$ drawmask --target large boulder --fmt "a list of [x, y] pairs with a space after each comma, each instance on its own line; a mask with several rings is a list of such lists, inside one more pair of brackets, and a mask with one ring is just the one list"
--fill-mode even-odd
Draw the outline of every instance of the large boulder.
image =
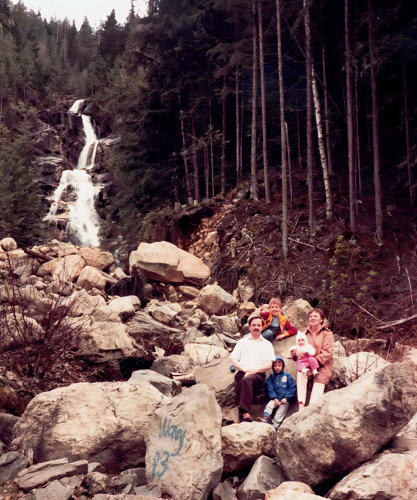
[[235, 399], [234, 382], [235, 374], [230, 371], [230, 357], [224, 357], [207, 364], [203, 366], [199, 366], [194, 369], [193, 373], [197, 382], [200, 383], [206, 384], [213, 389], [219, 404], [223, 407], [233, 407], [235, 404]]
[[149, 383], [157, 389], [163, 394], [167, 396], [174, 396], [178, 395], [181, 391], [181, 383], [158, 373], [153, 370], [146, 369], [142, 370], [138, 370], [133, 372], [129, 380], [138, 381], [142, 383]]
[[134, 340], [127, 332], [127, 328], [125, 324], [119, 323], [94, 321], [90, 323], [85, 322], [82, 326], [79, 335], [80, 339], [78, 348], [84, 357], [94, 362], [104, 362], [112, 360], [119, 360], [131, 356], [139, 356], [145, 352], [138, 346]]
[[11, 444], [11, 448], [19, 451], [32, 450], [34, 459], [39, 462], [65, 457], [71, 460], [86, 459], [90, 461], [97, 461], [110, 470], [137, 466], [145, 461], [145, 435], [148, 430], [149, 419], [154, 415], [155, 410], [164, 400], [164, 395], [150, 384], [133, 382], [91, 383], [79, 383], [39, 394], [30, 402], [21, 418], [14, 428], [14, 437]]
[[212, 392], [207, 386], [198, 384], [186, 390], [156, 410], [149, 422], [149, 428], [146, 439], [146, 467], [147, 475], [152, 484], [157, 484], [161, 492], [169, 494], [176, 500], [205, 500], [211, 491], [218, 483], [222, 474], [223, 464], [221, 452], [221, 411]]
[[274, 351], [276, 355], [284, 359], [285, 365], [284, 371], [289, 372], [296, 382], [298, 372], [296, 364], [294, 360], [292, 359], [290, 351], [290, 347], [295, 344], [295, 334], [294, 336], [286, 337], [280, 340], [275, 340], [271, 343], [273, 343]]
[[303, 299], [297, 299], [297, 300], [289, 302], [283, 306], [282, 313], [284, 315], [288, 318], [292, 325], [296, 326], [300, 330], [305, 331], [308, 325], [308, 315], [312, 308], [309, 302]]
[[232, 315], [218, 316], [214, 315], [209, 319], [218, 326], [220, 333], [226, 333], [234, 335], [238, 334], [240, 330], [240, 323], [239, 319], [237, 315]]
[[244, 470], [252, 466], [259, 456], [264, 455], [271, 457], [275, 456], [276, 432], [272, 425], [264, 423], [252, 422], [244, 422], [242, 423], [229, 425], [222, 428], [222, 451], [224, 462], [224, 472], [228, 473], [236, 471]]
[[85, 316], [92, 316], [97, 309], [107, 305], [103, 297], [99, 295], [95, 296], [90, 295], [86, 290], [82, 289], [74, 292], [69, 296], [65, 297], [59, 301], [58, 306], [63, 308], [65, 314], [72, 317]]
[[106, 285], [106, 279], [99, 269], [91, 266], [85, 266], [79, 274], [77, 281], [78, 285], [86, 290], [90, 290], [96, 288], [100, 290], [104, 290]]
[[78, 278], [82, 270], [85, 265], [85, 261], [80, 255], [76, 254], [72, 254], [58, 259], [55, 269], [52, 272], [53, 279], [57, 280], [61, 282], [69, 281], [73, 281]]
[[0, 240], [0, 247], [5, 251], [10, 251], [18, 249], [16, 241], [12, 238], [10, 237], [6, 237]]
[[163, 347], [168, 344], [169, 341], [176, 341], [180, 344], [183, 333], [181, 330], [167, 326], [157, 321], [144, 311], [137, 311], [135, 315], [126, 323], [128, 333], [139, 342], [146, 340], [150, 342], [151, 344]]
[[78, 251], [85, 261], [87, 266], [92, 266], [101, 270], [104, 270], [108, 268], [114, 263], [114, 259], [113, 255], [109, 252], [105, 252], [96, 247], [90, 247], [88, 248], [82, 248]]
[[122, 321], [125, 321], [134, 315], [136, 311], [140, 309], [140, 300], [137, 296], [133, 295], [113, 298], [107, 305], [109, 311], [116, 313]]
[[18, 347], [31, 345], [44, 338], [45, 332], [36, 320], [17, 311], [15, 312], [11, 312], [0, 318], [0, 329], [1, 333], [0, 338], [0, 351], [6, 351]]
[[136, 251], [131, 252], [129, 259], [130, 271], [133, 272], [138, 268], [147, 278], [170, 283], [187, 283], [201, 285], [210, 275], [210, 269], [205, 265], [201, 259], [185, 251], [166, 241], [150, 243], [141, 242]]
[[219, 347], [213, 344], [203, 344], [192, 342], [185, 345], [184, 350], [184, 354], [190, 357], [195, 365], [204, 365], [216, 359], [220, 359], [229, 355], [228, 351], [222, 347]]
[[[315, 495], [311, 487], [304, 483], [293, 481], [284, 481], [277, 487], [273, 489], [267, 491], [265, 496], [265, 500], [280, 500], [285, 497], [288, 500], [301, 500], [303, 494]], [[316, 498], [322, 498], [321, 496]]]
[[198, 300], [201, 307], [207, 314], [222, 315], [227, 313], [231, 310], [236, 307], [237, 303], [236, 299], [217, 284], [213, 284], [211, 285], [206, 285], [200, 292]]
[[370, 500], [387, 500], [391, 499], [402, 500], [409, 500], [417, 497], [417, 452], [405, 454], [386, 453], [371, 461], [366, 463], [343, 478], [331, 491], [327, 496], [333, 500], [349, 500], [353, 499]]
[[281, 484], [285, 479], [284, 475], [280, 467], [275, 464], [273, 459], [262, 455], [257, 459], [245, 481], [241, 484], [238, 490], [238, 496], [239, 500], [257, 500], [263, 498], [265, 493]]
[[358, 352], [346, 357], [339, 358], [335, 361], [332, 379], [332, 384], [337, 388], [343, 387], [349, 384], [364, 374], [382, 367], [388, 364], [388, 362], [373, 352]]
[[0, 483], [13, 480], [19, 472], [25, 469], [29, 464], [29, 460], [25, 456], [20, 453], [12, 451], [2, 454], [0, 458]]
[[[19, 417], [6, 413], [0, 412], [0, 442], [5, 443], [6, 445], [10, 443], [12, 436], [13, 429], [15, 425], [18, 421]], [[2, 385], [3, 393], [6, 392], [3, 381], [2, 380]]]
[[192, 369], [194, 365], [192, 361], [189, 357], [183, 355], [175, 354], [169, 356], [163, 357], [159, 357], [154, 360], [152, 364], [151, 369], [167, 377], [170, 377], [171, 373], [189, 373]]
[[345, 388], [327, 393], [321, 399], [304, 410], [288, 418], [280, 427], [277, 434], [277, 453], [288, 479], [307, 483], [311, 486], [321, 483], [339, 473], [349, 472], [360, 464], [369, 459], [403, 427], [417, 411], [417, 371], [413, 365], [402, 363], [394, 363], [362, 376]]

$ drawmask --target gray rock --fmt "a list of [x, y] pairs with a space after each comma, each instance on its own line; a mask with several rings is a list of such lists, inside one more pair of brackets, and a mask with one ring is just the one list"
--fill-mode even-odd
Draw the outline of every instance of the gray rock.
[[313, 486], [323, 482], [336, 474], [350, 471], [369, 459], [403, 427], [417, 411], [417, 371], [414, 365], [403, 363], [394, 363], [362, 376], [345, 388], [327, 393], [320, 400], [288, 418], [280, 427], [277, 434], [277, 454], [288, 479], [303, 482]]
[[154, 415], [149, 422], [149, 429], [146, 439], [146, 466], [147, 476], [152, 478], [152, 484], [159, 486], [160, 491], [169, 494], [176, 500], [205, 500], [211, 491], [218, 483], [222, 474], [223, 464], [221, 453], [221, 438], [220, 434], [221, 418], [221, 411], [211, 390], [206, 385], [198, 384], [185, 390], [179, 395], [156, 410]]
[[129, 380], [131, 382], [138, 381], [142, 383], [149, 383], [157, 389], [163, 394], [167, 396], [175, 396], [181, 392], [182, 388], [181, 383], [160, 374], [153, 370], [138, 370], [133, 372]]
[[282, 498], [287, 498], [287, 500], [299, 500], [303, 494], [308, 494], [314, 496], [314, 492], [311, 487], [304, 483], [295, 481], [284, 481], [277, 487], [271, 490], [268, 490], [265, 495], [265, 499], [272, 500], [279, 500]]
[[126, 487], [130, 486], [128, 493], [134, 493], [134, 488], [137, 487], [142, 486], [147, 484], [146, 472], [146, 468], [136, 468], [134, 469], [129, 469], [121, 472], [119, 476], [112, 478], [111, 488], [114, 493], [120, 493], [125, 492]]
[[17, 475], [21, 471], [25, 469], [29, 464], [29, 460], [25, 456], [20, 453], [14, 451], [3, 454], [0, 458], [0, 482], [4, 482], [13, 480]]
[[159, 498], [159, 488], [155, 486], [144, 485], [144, 486], [135, 487], [134, 490], [135, 490], [135, 494], [140, 496], [138, 497], [141, 499], [152, 499]]
[[86, 474], [88, 470], [88, 463], [85, 459], [70, 463], [62, 463], [62, 460], [57, 460], [38, 464], [20, 472], [18, 476], [15, 480], [20, 489], [27, 491], [31, 490], [51, 481], [65, 477], [81, 474]]
[[82, 484], [87, 491], [89, 495], [92, 495], [100, 493], [106, 493], [109, 488], [111, 483], [111, 479], [106, 475], [97, 471], [89, 473], [84, 477]]
[[228, 473], [236, 471], [244, 470], [253, 465], [257, 458], [261, 455], [265, 455], [271, 457], [275, 456], [276, 434], [275, 429], [270, 424], [255, 422], [244, 422], [242, 423], [229, 425], [222, 428], [222, 453], [224, 461], [224, 472]]
[[275, 464], [271, 458], [264, 456], [260, 456], [254, 464], [249, 474], [238, 490], [238, 496], [239, 500], [264, 500], [266, 491], [275, 488], [285, 481], [285, 477], [281, 468]]
[[337, 359], [334, 364], [334, 368], [331, 383], [336, 388], [344, 387], [363, 375], [384, 366], [388, 364], [388, 362], [373, 352], [358, 352], [346, 357]]
[[45, 488], [32, 490], [32, 493], [34, 500], [68, 500], [72, 497], [73, 491], [60, 483], [58, 480], [54, 480], [47, 486]]
[[5, 444], [9, 444], [12, 438], [12, 432], [15, 424], [18, 422], [19, 418], [13, 415], [5, 413], [0, 413], [0, 441], [4, 442]]
[[172, 328], [157, 321], [144, 311], [138, 311], [127, 323], [127, 331], [134, 339], [139, 341], [145, 339], [157, 345], [165, 344], [168, 338], [177, 339], [181, 339], [182, 332], [176, 328]]
[[194, 365], [189, 357], [181, 355], [174, 354], [172, 355], [155, 359], [150, 369], [169, 378], [171, 373], [189, 373], [192, 369]]
[[93, 496], [91, 500], [147, 500], [151, 499], [156, 500], [162, 500], [156, 492], [149, 492], [149, 494], [145, 494], [146, 493], [132, 494], [119, 494], [115, 495], [107, 494], [98, 494]]
[[148, 432], [148, 420], [165, 398], [152, 384], [136, 382], [132, 383], [128, 382], [85, 383], [74, 384], [39, 394], [30, 402], [14, 430], [14, 438], [11, 444], [15, 449], [34, 449], [34, 460], [41, 462], [59, 457], [67, 457], [74, 460], [80, 457], [99, 462], [104, 466], [113, 469], [136, 466], [144, 462], [145, 452], [144, 434]]
[[219, 329], [221, 333], [238, 334], [240, 327], [240, 323], [239, 319], [237, 315], [227, 315], [223, 316], [212, 316], [211, 319], [212, 322], [217, 324]]
[[309, 302], [303, 299], [297, 299], [297, 300], [289, 302], [284, 305], [282, 310], [282, 314], [286, 316], [289, 321], [300, 330], [305, 331], [308, 325], [308, 315], [312, 308]]
[[223, 482], [218, 484], [215, 489], [214, 489], [212, 494], [213, 500], [237, 500], [237, 498], [235, 494], [235, 492], [229, 481], [227, 481], [227, 480]]
[[201, 307], [206, 313], [215, 315], [228, 313], [231, 310], [236, 307], [237, 303], [236, 299], [217, 284], [210, 285], [206, 285], [200, 292], [198, 299], [198, 301]]
[[195, 368], [193, 372], [197, 382], [200, 383], [206, 384], [214, 390], [218, 403], [223, 407], [233, 407], [235, 404], [234, 379], [235, 374], [230, 371], [230, 357], [218, 359], [206, 365]]
[[370, 462], [366, 463], [343, 478], [331, 491], [327, 496], [333, 500], [349, 500], [353, 499], [370, 500], [409, 500], [417, 497], [417, 452], [406, 454], [397, 454], [387, 453]]

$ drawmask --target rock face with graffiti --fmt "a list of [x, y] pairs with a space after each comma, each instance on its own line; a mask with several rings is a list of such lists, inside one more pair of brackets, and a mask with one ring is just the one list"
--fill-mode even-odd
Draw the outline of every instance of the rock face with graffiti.
[[146, 439], [147, 450], [146, 455], [146, 472], [149, 482], [158, 485], [161, 492], [170, 494], [176, 500], [205, 500], [213, 487], [217, 484], [220, 479], [223, 467], [223, 461], [221, 453], [221, 411], [211, 390], [206, 385], [196, 385], [184, 391], [156, 411], [152, 421], [150, 430]]

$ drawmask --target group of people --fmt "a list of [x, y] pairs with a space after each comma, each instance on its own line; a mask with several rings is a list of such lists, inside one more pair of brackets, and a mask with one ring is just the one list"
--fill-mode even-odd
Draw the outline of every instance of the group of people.
[[[312, 378], [313, 384], [309, 401], [313, 403], [323, 395], [325, 386], [330, 380], [333, 369], [333, 359], [334, 341], [332, 332], [327, 328], [323, 311], [317, 308], [310, 310], [308, 317], [308, 326], [305, 333], [298, 331], [281, 312], [282, 306], [280, 298], [271, 298], [268, 308], [262, 307], [250, 316], [248, 321], [250, 333], [238, 341], [230, 357], [236, 371], [235, 380], [235, 389], [240, 421], [252, 422], [253, 418], [251, 413], [253, 401], [256, 394], [263, 393], [265, 386], [269, 400], [259, 420], [270, 423], [277, 429], [284, 419], [288, 411], [290, 403], [297, 394], [299, 410], [305, 409], [306, 404], [308, 380]], [[283, 358], [275, 355], [272, 340], [279, 340], [295, 334], [295, 344], [290, 347], [289, 351], [297, 366], [297, 383], [285, 370], [285, 362]], [[272, 367], [272, 373], [266, 381], [266, 374]]]

